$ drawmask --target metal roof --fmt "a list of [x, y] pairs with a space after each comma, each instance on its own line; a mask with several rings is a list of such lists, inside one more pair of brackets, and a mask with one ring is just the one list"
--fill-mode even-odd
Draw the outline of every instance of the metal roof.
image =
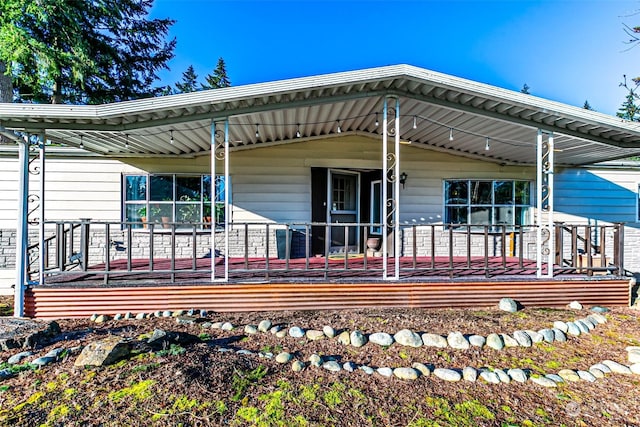
[[[535, 142], [538, 129], [555, 132], [556, 165], [579, 165], [640, 155], [640, 123], [628, 122], [612, 116], [408, 65], [391, 66], [255, 84], [102, 105], [0, 104], [0, 127], [10, 130], [37, 132], [44, 130], [48, 139], [74, 146], [82, 144], [85, 149], [108, 157], [145, 156], [196, 156], [210, 153], [210, 123], [229, 118], [231, 149], [244, 149], [260, 146], [347, 135], [354, 133], [378, 138], [381, 133], [382, 108], [384, 96], [392, 95], [400, 98], [401, 138], [414, 146], [507, 164], [535, 164]], [[489, 137], [490, 149], [484, 150]]]

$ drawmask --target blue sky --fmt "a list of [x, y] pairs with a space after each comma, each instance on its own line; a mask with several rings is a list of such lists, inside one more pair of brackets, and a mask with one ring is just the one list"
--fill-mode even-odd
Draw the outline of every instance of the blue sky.
[[422, 1], [365, 0], [285, 1], [156, 0], [152, 17], [169, 17], [177, 21], [169, 34], [177, 38], [176, 56], [170, 63], [171, 71], [160, 73], [164, 84], [174, 84], [189, 65], [193, 65], [201, 78], [213, 70], [219, 57], [224, 57], [232, 84], [237, 85], [404, 63], [517, 91], [526, 83], [533, 95], [579, 106], [587, 99], [595, 110], [614, 115], [626, 95], [624, 89], [618, 87], [624, 73], [631, 77], [640, 75], [640, 46], [629, 50], [622, 24], [640, 25], [640, 2], [619, 0], [501, 1], [426, 0]]

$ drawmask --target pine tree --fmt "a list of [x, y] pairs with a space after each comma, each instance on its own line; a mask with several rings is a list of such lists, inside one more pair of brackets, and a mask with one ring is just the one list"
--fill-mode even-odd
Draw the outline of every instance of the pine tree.
[[626, 75], [623, 75], [623, 82], [618, 85], [627, 89], [627, 94], [621, 106], [616, 114], [617, 117], [630, 121], [640, 121], [640, 107], [636, 103], [638, 97], [636, 90], [640, 82], [638, 78], [631, 80], [634, 82], [635, 86], [628, 85]]
[[585, 100], [584, 104], [583, 105], [583, 109], [588, 110], [594, 111], [589, 102], [587, 101], [589, 100]]
[[524, 94], [530, 94], [530, 90], [529, 92], [530, 87], [525, 83], [522, 88], [520, 92]]
[[198, 77], [192, 65], [190, 65], [185, 72], [182, 73], [182, 81], [175, 84], [176, 89], [176, 93], [184, 93], [193, 92], [198, 90]]
[[220, 57], [218, 60], [217, 65], [213, 72], [205, 77], [206, 83], [202, 84], [202, 89], [209, 89], [222, 88], [231, 86], [231, 82], [227, 75], [226, 66], [224, 59]]
[[175, 22], [169, 19], [147, 19], [154, 0], [93, 0], [79, 1], [57, 0], [1, 0], [0, 5], [0, 60], [11, 68], [19, 100], [35, 102], [70, 103], [99, 103], [120, 101], [156, 95], [162, 89], [153, 87], [158, 71], [167, 67], [166, 63], [173, 57], [176, 40], [165, 41], [169, 28]]

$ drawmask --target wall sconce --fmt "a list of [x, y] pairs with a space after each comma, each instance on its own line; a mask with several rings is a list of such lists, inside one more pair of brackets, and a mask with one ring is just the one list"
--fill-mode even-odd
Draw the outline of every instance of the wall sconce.
[[404, 172], [402, 172], [400, 176], [399, 182], [403, 185], [402, 186], [403, 190], [405, 188], [405, 184], [408, 177], [408, 175]]

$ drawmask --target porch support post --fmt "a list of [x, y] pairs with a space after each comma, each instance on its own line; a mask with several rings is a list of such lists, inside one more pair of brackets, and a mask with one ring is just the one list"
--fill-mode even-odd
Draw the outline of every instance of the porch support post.
[[[537, 277], [553, 277], [555, 255], [554, 222], [553, 214], [554, 210], [553, 202], [554, 198], [553, 190], [554, 186], [554, 181], [553, 177], [554, 169], [554, 140], [553, 133], [539, 129], [537, 136], [537, 222], [536, 249]], [[546, 274], [543, 273], [543, 263], [546, 263]]]
[[[224, 118], [224, 134], [216, 129], [216, 124], [214, 119], [211, 124], [211, 186], [210, 193], [212, 197], [211, 204], [212, 213], [211, 232], [211, 281], [215, 282], [228, 281], [229, 273], [229, 259], [228, 255], [229, 241], [229, 193], [228, 189], [229, 179], [229, 127], [228, 118]], [[216, 225], [215, 204], [219, 197], [220, 188], [217, 183], [216, 174], [216, 162], [219, 160], [224, 160], [224, 180], [222, 190], [224, 193], [224, 266], [224, 273], [223, 277], [216, 277]]]
[[[382, 241], [383, 269], [383, 280], [399, 280], [400, 235], [399, 230], [399, 173], [400, 119], [400, 105], [399, 98], [392, 96], [384, 97], [383, 110], [383, 158], [382, 197], [384, 204]], [[390, 273], [389, 266], [388, 241], [389, 231], [393, 241], [394, 271]], [[393, 138], [394, 147], [393, 152], [389, 152], [389, 137]], [[389, 198], [389, 185], [392, 185], [392, 194]]]
[[19, 168], [18, 197], [16, 250], [16, 261], [15, 265], [16, 273], [16, 277], [14, 301], [14, 317], [22, 317], [24, 314], [24, 293], [27, 280], [26, 274], [28, 259], [27, 251], [28, 243], [28, 211], [29, 177], [29, 152], [28, 148], [29, 140], [29, 136], [25, 135], [22, 141], [18, 142], [19, 148], [18, 152]]
[[42, 285], [45, 283], [45, 274], [46, 258], [47, 252], [45, 246], [45, 171], [46, 153], [45, 148], [46, 140], [46, 136], [44, 132], [41, 132], [38, 137], [39, 156], [40, 168], [39, 175], [40, 179], [39, 186], [39, 264], [39, 284]]

